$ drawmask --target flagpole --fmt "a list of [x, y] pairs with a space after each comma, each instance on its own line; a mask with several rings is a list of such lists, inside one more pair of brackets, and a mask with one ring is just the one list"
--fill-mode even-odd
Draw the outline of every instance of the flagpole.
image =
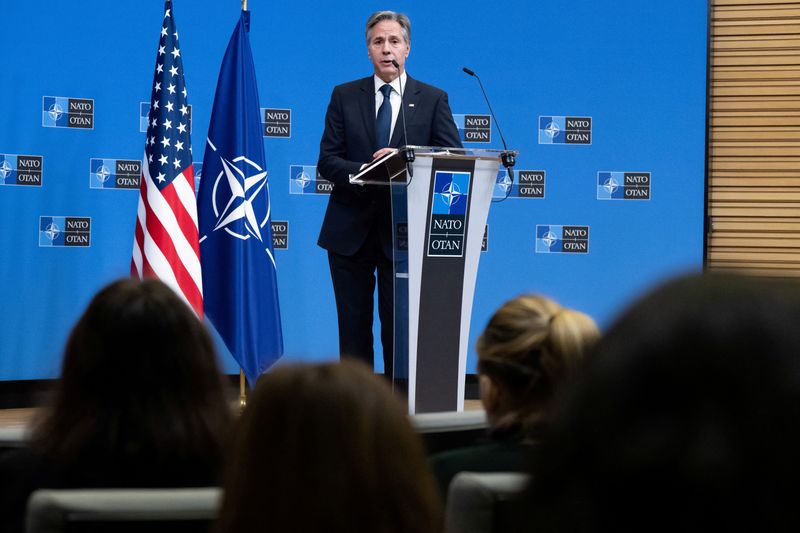
[[247, 11], [247, 0], [242, 0], [242, 9], [243, 11]]
[[[250, 225], [250, 220], [242, 214], [237, 218], [236, 213], [226, 211], [226, 218], [215, 211], [213, 200], [216, 196], [213, 180], [206, 182], [201, 180], [198, 205], [198, 220], [204, 240], [202, 258], [203, 287], [207, 287], [205, 313], [240, 366], [240, 410], [248, 404], [247, 384], [254, 385], [260, 375], [283, 355], [283, 343], [277, 287], [277, 279], [269, 224], [265, 224], [263, 243], [258, 224]], [[259, 122], [258, 94], [248, 32], [249, 11], [243, 10], [232, 34], [222, 63], [208, 131], [209, 146], [204, 155], [204, 168], [207, 175], [221, 175], [228, 162], [243, 154], [247, 155], [244, 168], [237, 169], [243, 181], [260, 183], [253, 195], [260, 193], [259, 214], [269, 219], [269, 194], [266, 182], [263, 130]], [[229, 223], [240, 231], [251, 230], [258, 238], [241, 240], [213, 230]], [[226, 189], [234, 199], [236, 189], [247, 187], [236, 175], [236, 182]], [[226, 321], [228, 316], [237, 316], [240, 320]], [[219, 324], [214, 324], [216, 317], [223, 317]], [[250, 281], [257, 276], [259, 281], [256, 285]], [[257, 286], [259, 290], [239, 290]], [[242, 8], [246, 10], [246, 1], [242, 1]]]
[[245, 375], [243, 369], [240, 369], [240, 410], [244, 410], [246, 406], [247, 401], [246, 394], [246, 386]]

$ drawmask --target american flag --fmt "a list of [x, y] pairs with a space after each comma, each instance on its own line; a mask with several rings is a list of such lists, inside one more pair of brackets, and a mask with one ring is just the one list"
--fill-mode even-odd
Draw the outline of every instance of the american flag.
[[157, 54], [144, 156], [131, 268], [132, 276], [158, 278], [171, 287], [193, 308], [199, 317], [203, 316], [202, 277], [199, 254], [197, 212], [189, 124], [190, 118], [178, 34], [172, 13], [171, 1], [167, 1]]

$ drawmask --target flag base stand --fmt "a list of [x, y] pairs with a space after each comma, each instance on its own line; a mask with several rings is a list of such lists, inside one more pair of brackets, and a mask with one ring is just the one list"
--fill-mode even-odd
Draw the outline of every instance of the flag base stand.
[[240, 391], [239, 406], [240, 412], [244, 410], [246, 406], [247, 402], [246, 393], [246, 387], [245, 376], [244, 371], [240, 369]]

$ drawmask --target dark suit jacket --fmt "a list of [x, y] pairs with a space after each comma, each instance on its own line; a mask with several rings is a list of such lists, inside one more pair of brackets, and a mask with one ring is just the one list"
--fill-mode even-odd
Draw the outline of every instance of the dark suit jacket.
[[539, 449], [538, 440], [542, 429], [534, 430], [535, 437], [527, 436], [517, 428], [509, 431], [497, 430], [490, 433], [487, 439], [472, 446], [442, 452], [432, 455], [429, 460], [430, 466], [439, 487], [442, 498], [446, 500], [450, 483], [457, 474], [464, 471], [479, 472], [514, 472], [531, 473], [534, 469], [536, 457]]
[[440, 490], [442, 498], [446, 499], [450, 483], [457, 474], [464, 471], [479, 472], [517, 472], [530, 473], [537, 448], [531, 444], [510, 441], [492, 441], [485, 444], [443, 452], [430, 457], [430, 466]]
[[[375, 97], [374, 78], [372, 76], [334, 87], [327, 112], [324, 131], [320, 145], [318, 168], [320, 175], [334, 184], [318, 241], [319, 246], [344, 256], [354, 255], [364, 243], [373, 225], [378, 229], [386, 256], [391, 259], [391, 238], [390, 199], [388, 187], [374, 186], [354, 186], [349, 183], [349, 175], [358, 173], [362, 164], [371, 162], [375, 147]], [[403, 114], [399, 114], [390, 142], [390, 147], [398, 147], [404, 144], [447, 147], [458, 147], [462, 146], [450, 109], [446, 93], [434, 87], [407, 77], [403, 98], [407, 123], [407, 143], [403, 138]]]

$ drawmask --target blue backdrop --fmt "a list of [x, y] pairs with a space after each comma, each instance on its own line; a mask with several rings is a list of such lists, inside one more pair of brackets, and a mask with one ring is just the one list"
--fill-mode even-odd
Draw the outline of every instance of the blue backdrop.
[[[387, 7], [408, 13], [413, 23], [408, 73], [448, 91], [457, 123], [480, 137], [484, 133], [469, 116], [489, 113], [475, 81], [460, 71], [466, 65], [481, 75], [510, 146], [521, 151], [516, 170], [544, 171], [544, 187], [512, 187], [510, 199], [493, 205], [489, 216], [487, 250], [480, 261], [470, 345], [497, 306], [521, 292], [539, 292], [593, 315], [603, 326], [637, 293], [666, 276], [702, 266], [703, 243], [707, 6], [703, 1], [641, 2], [637, 0], [503, 1], [498, 3], [446, 0], [438, 2], [263, 2], [251, 0], [251, 37], [263, 108], [291, 110], [290, 137], [264, 137], [274, 221], [288, 221], [288, 248], [276, 250], [287, 360], [319, 360], [337, 356], [336, 318], [326, 256], [315, 244], [327, 197], [293, 180], [300, 166], [315, 166], [326, 107], [333, 85], [371, 74], [362, 27], [370, 12]], [[58, 374], [63, 343], [73, 323], [97, 288], [129, 272], [138, 190], [126, 187], [125, 161], [141, 159], [145, 136], [140, 130], [141, 102], [148, 102], [163, 9], [162, 2], [43, 2], [9, 2], [3, 9], [4, 28], [0, 35], [3, 63], [0, 76], [0, 285], [0, 380], [52, 378]], [[240, 12], [238, 1], [176, 0], [174, 7], [192, 115], [193, 160], [201, 163], [220, 61]], [[563, 236], [563, 226], [588, 226], [588, 253], [558, 253], [563, 242], [537, 237]], [[562, 117], [591, 117], [590, 144], [576, 122]], [[466, 144], [478, 148], [500, 148], [499, 136], [492, 129], [491, 141]], [[225, 354], [225, 369], [237, 373], [236, 364]], [[525, 173], [532, 184], [541, 185], [541, 174]], [[65, 115], [49, 112], [58, 104]]]

